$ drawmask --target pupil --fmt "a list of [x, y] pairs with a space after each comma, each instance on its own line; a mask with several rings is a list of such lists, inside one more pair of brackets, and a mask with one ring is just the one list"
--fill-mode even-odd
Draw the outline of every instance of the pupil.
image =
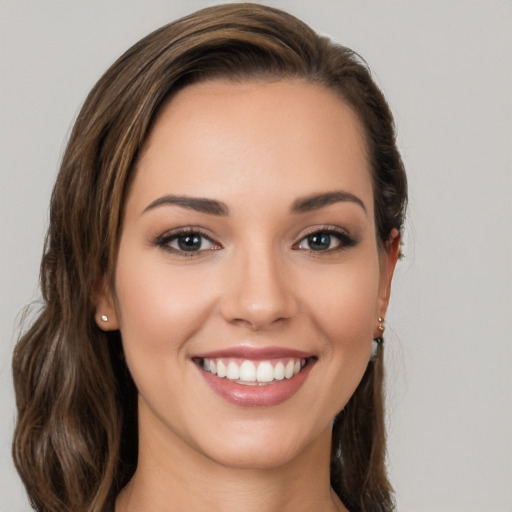
[[319, 234], [315, 234], [308, 236], [308, 244], [311, 250], [324, 250], [329, 248], [330, 246], [331, 239], [330, 235], [323, 233]]
[[186, 251], [195, 251], [200, 249], [201, 245], [201, 237], [197, 235], [187, 235], [178, 238], [178, 245], [181, 250]]

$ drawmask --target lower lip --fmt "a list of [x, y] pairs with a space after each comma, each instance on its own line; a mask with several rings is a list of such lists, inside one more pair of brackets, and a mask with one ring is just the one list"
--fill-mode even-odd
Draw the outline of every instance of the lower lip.
[[289, 379], [285, 379], [264, 385], [244, 385], [231, 381], [226, 378], [221, 378], [197, 366], [206, 382], [215, 393], [224, 399], [236, 405], [247, 407], [265, 407], [277, 405], [289, 399], [301, 388], [313, 366], [313, 362], [309, 361], [307, 365], [296, 375]]

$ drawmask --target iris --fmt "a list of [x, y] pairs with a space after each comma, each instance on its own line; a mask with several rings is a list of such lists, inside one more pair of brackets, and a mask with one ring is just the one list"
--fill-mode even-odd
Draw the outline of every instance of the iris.
[[311, 250], [318, 251], [329, 249], [331, 245], [331, 235], [324, 233], [316, 233], [308, 236], [307, 239], [308, 245]]
[[189, 235], [180, 236], [177, 240], [180, 250], [187, 251], [187, 252], [196, 251], [200, 250], [202, 243], [202, 237], [196, 234], [191, 234]]

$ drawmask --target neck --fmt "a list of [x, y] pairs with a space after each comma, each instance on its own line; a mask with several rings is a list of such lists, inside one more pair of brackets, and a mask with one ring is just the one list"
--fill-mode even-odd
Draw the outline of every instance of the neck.
[[331, 434], [330, 430], [324, 432], [310, 445], [293, 459], [277, 467], [255, 468], [235, 468], [225, 466], [197, 451], [180, 439], [169, 442], [167, 431], [167, 442], [152, 429], [152, 437], [144, 436], [143, 432], [139, 432], [141, 441], [137, 469], [132, 479], [119, 496], [116, 503], [116, 512], [140, 512], [148, 510], [155, 512], [224, 512], [236, 510], [247, 512], [309, 512], [314, 511], [333, 512], [346, 510], [330, 487], [329, 469]]

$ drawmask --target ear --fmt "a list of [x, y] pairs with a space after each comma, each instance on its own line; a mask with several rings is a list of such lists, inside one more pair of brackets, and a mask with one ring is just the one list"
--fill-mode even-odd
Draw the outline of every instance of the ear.
[[119, 325], [118, 316], [113, 295], [105, 275], [102, 275], [98, 280], [95, 286], [95, 291], [93, 299], [95, 306], [95, 320], [99, 328], [104, 331], [110, 331], [119, 329]]
[[[393, 229], [390, 234], [389, 238], [385, 245], [384, 250], [381, 251], [380, 260], [380, 272], [379, 291], [377, 309], [377, 316], [384, 319], [386, 314], [389, 303], [392, 279], [395, 268], [400, 252], [400, 234], [397, 229]], [[376, 336], [377, 338], [383, 333], [379, 332]]]

